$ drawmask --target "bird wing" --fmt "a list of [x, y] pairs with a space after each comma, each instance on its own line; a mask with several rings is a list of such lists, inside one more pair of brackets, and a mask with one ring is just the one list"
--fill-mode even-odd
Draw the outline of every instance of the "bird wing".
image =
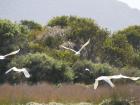
[[20, 50], [19, 48], [19, 50], [12, 52], [8, 54], [4, 55], [4, 57], [15, 54], [19, 52]]
[[25, 76], [25, 77], [29, 78], [30, 76], [30, 75], [27, 70], [23, 68], [24, 69], [22, 69]]
[[6, 71], [5, 74], [6, 74], [11, 71], [14, 67], [12, 67], [12, 68]]
[[120, 77], [123, 78], [129, 78], [131, 77], [121, 75]]
[[131, 80], [136, 80], [140, 79], [140, 77], [130, 77]]
[[84, 70], [89, 71], [89, 69], [87, 68]]
[[64, 49], [68, 49], [76, 53], [76, 51], [74, 50], [61, 45], [61, 47], [66, 48]]
[[97, 89], [98, 85], [98, 80], [95, 80], [94, 87], [94, 89]]
[[111, 87], [115, 87], [115, 85], [109, 80], [111, 79], [105, 78], [104, 81], [106, 81]]
[[88, 43], [89, 45], [90, 40], [90, 38], [81, 48], [79, 51], [80, 52]]
[[140, 79], [140, 77], [131, 77], [120, 75], [121, 78], [128, 78], [132, 80], [136, 80]]
[[128, 78], [132, 80], [136, 80], [140, 79], [140, 77], [130, 77], [122, 75], [115, 75], [113, 76], [108, 76], [111, 77], [113, 79], [117, 79], [124, 78]]
[[114, 75], [112, 76], [107, 76], [110, 77], [112, 79], [120, 79], [122, 77], [119, 75]]

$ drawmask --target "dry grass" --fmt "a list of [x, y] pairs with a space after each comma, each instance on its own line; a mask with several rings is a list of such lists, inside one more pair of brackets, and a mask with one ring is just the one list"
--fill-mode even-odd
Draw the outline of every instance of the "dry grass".
[[14, 86], [12, 86], [6, 83], [7, 84], [0, 85], [0, 105], [4, 104], [5, 105], [13, 104], [14, 105], [17, 103], [25, 104], [29, 102], [47, 103], [52, 102], [71, 103], [90, 102], [90, 103], [95, 102], [93, 103], [98, 103], [105, 99], [110, 98], [116, 98], [116, 99], [120, 98], [127, 99], [134, 103], [140, 103], [140, 87], [136, 85], [129, 84], [123, 85], [116, 85], [116, 87], [115, 88], [111, 88], [111, 87], [107, 85], [101, 86], [99, 84], [99, 86], [95, 91], [93, 85], [89, 86], [85, 86], [84, 84], [73, 85], [69, 84], [63, 84], [63, 86], [59, 88], [51, 84], [43, 83], [39, 83], [36, 85], [31, 86], [26, 84], [22, 84]]

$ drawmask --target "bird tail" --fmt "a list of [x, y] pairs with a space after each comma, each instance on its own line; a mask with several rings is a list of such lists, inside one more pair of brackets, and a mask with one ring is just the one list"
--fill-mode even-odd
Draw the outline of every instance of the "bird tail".
[[96, 80], [94, 84], [94, 90], [97, 89], [98, 84], [98, 80]]

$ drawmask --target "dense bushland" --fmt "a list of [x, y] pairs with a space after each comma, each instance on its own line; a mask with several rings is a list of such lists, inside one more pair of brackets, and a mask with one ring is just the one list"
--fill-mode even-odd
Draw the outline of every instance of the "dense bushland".
[[[18, 50], [20, 48], [24, 46], [24, 45], [28, 39], [27, 39], [29, 31], [27, 27], [23, 25], [15, 23], [13, 23], [9, 20], [5, 19], [0, 19], [0, 55], [5, 55], [15, 50]], [[13, 56], [10, 56], [5, 59], [0, 61], [0, 75], [2, 76], [7, 69], [6, 70], [6, 65], [12, 60]], [[17, 56], [16, 54], [15, 56]]]
[[[51, 83], [59, 84], [60, 83], [72, 83], [73, 81], [73, 76], [74, 74], [72, 68], [70, 68], [68, 63], [54, 59], [53, 58], [48, 56], [44, 53], [40, 54], [41, 53], [35, 53], [37, 54], [33, 54], [23, 55], [14, 59], [9, 63], [7, 68], [15, 67], [22, 68], [26, 68], [29, 72], [31, 75], [32, 76], [28, 79], [24, 81], [22, 81], [23, 76], [23, 73], [18, 74], [20, 73], [13, 72], [5, 75], [5, 81], [11, 83], [11, 84], [16, 83], [16, 84], [21, 82], [26, 82], [30, 84], [33, 84], [41, 81], [45, 81]], [[22, 76], [22, 78], [20, 77]]]
[[[99, 25], [95, 23], [94, 20], [86, 18], [80, 18], [76, 16], [69, 16], [69, 17], [64, 15], [60, 17], [55, 17], [51, 20], [50, 20], [46, 26], [47, 28], [47, 26], [51, 26], [51, 27], [53, 26], [60, 25], [61, 27], [68, 28], [70, 27], [71, 28], [71, 32], [70, 32], [66, 34], [66, 38], [65, 42], [67, 40], [71, 40], [77, 45], [74, 48], [77, 50], [79, 50], [82, 44], [79, 43], [83, 42], [82, 43], [88, 42], [86, 41], [90, 39], [90, 42], [87, 48], [84, 49], [86, 50], [82, 50], [80, 57], [84, 59], [91, 60], [94, 62], [96, 62], [95, 59], [98, 55], [99, 57], [99, 52], [101, 51], [103, 43], [109, 36], [110, 32], [106, 30], [108, 29], [102, 29], [98, 26]], [[65, 20], [65, 25], [64, 23]]]
[[[72, 67], [75, 75], [74, 76], [74, 82], [77, 83], [93, 84], [94, 83], [96, 78], [100, 76], [109, 75], [114, 75], [119, 73], [117, 68], [113, 67], [112, 68], [109, 64], [105, 63], [104, 64], [98, 63], [97, 64], [93, 63], [90, 61], [85, 60], [83, 61], [77, 61]], [[87, 68], [90, 70], [88, 71], [84, 70]]]
[[[27, 81], [25, 82], [32, 84], [42, 81], [59, 84], [60, 83], [78, 83], [93, 84], [95, 80], [98, 76], [107, 75], [112, 75], [123, 74], [129, 76], [139, 76], [139, 71], [140, 67], [139, 65], [140, 59], [139, 55], [140, 51], [139, 48], [139, 44], [140, 26], [134, 25], [136, 26], [129, 26], [129, 27], [114, 33], [111, 35], [107, 29], [100, 28], [96, 22], [92, 19], [88, 18], [83, 18], [75, 16], [68, 16], [62, 15], [64, 16], [59, 16], [55, 17], [48, 22], [44, 27], [37, 23], [33, 21], [23, 20], [19, 23], [13, 23], [9, 20], [5, 19], [0, 19], [0, 42], [1, 40], [0, 49], [0, 54], [4, 55], [19, 48], [21, 49], [19, 54], [9, 56], [5, 59], [0, 61], [0, 74], [1, 76], [0, 83], [8, 82], [12, 84], [23, 82]], [[7, 70], [15, 65], [18, 68], [26, 68], [32, 76], [28, 79], [25, 79], [22, 73], [11, 72], [5, 75], [4, 74]], [[90, 39], [90, 43], [82, 50], [80, 55], [74, 55], [74, 52], [61, 48], [61, 44], [67, 47], [72, 48], [78, 51], [85, 42]], [[89, 72], [84, 70], [88, 67]], [[131, 82], [133, 81], [127, 80]], [[139, 84], [139, 82], [136, 83]]]
[[36, 22], [32, 21], [25, 20], [21, 20], [20, 23], [23, 25], [25, 25], [29, 28], [27, 29], [33, 30], [37, 30], [42, 31], [43, 30], [43, 26], [40, 24]]

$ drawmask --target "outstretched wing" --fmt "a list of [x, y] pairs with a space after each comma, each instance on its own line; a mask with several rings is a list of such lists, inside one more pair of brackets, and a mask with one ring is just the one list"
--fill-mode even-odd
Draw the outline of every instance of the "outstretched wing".
[[107, 76], [110, 77], [112, 79], [118, 79], [122, 78], [122, 75], [114, 75], [112, 76]]
[[140, 79], [140, 77], [130, 77], [131, 80], [136, 80]]
[[81, 48], [79, 51], [80, 52], [85, 46], [89, 44], [90, 40], [90, 38]]
[[25, 77], [29, 78], [30, 76], [30, 75], [27, 70], [23, 68], [24, 69], [22, 69], [25, 76]]
[[5, 74], [6, 74], [11, 71], [14, 67], [12, 67], [12, 68], [6, 71]]
[[72, 49], [66, 47], [62, 45], [60, 46], [66, 49], [68, 49], [76, 53], [76, 51]]
[[140, 79], [140, 77], [130, 77], [122, 75], [118, 75], [122, 78], [128, 78], [132, 80], [136, 80]]
[[12, 52], [8, 54], [4, 55], [4, 57], [15, 54], [19, 52], [20, 50], [19, 48], [19, 50]]
[[111, 79], [105, 78], [104, 81], [106, 81], [111, 87], [115, 87], [115, 85], [109, 80]]

